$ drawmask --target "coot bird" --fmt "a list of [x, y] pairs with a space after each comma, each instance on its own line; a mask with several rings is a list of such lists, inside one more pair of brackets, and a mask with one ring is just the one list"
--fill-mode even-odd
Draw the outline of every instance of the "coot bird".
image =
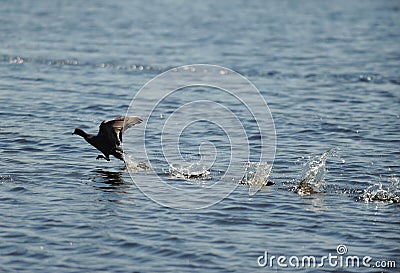
[[96, 159], [102, 158], [110, 161], [109, 155], [112, 155], [118, 159], [123, 160], [123, 154], [124, 152], [120, 146], [122, 142], [122, 135], [125, 131], [133, 126], [142, 122], [142, 119], [138, 116], [119, 116], [112, 120], [108, 121], [104, 121], [100, 124], [99, 131], [97, 135], [92, 134], [88, 134], [81, 129], [77, 128], [74, 130], [73, 134], [76, 134], [84, 138], [88, 143], [92, 145], [105, 155], [98, 155]]

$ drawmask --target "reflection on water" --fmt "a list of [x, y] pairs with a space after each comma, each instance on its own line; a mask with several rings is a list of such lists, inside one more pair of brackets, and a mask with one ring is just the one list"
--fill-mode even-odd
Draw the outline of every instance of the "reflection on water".
[[97, 183], [101, 183], [103, 185], [99, 188], [107, 188], [107, 189], [120, 187], [121, 185], [125, 185], [125, 181], [122, 177], [122, 171], [110, 171], [99, 168], [96, 169], [92, 171], [95, 175], [92, 180]]
[[102, 194], [99, 197], [99, 201], [118, 202], [126, 198], [126, 196], [129, 192], [130, 187], [131, 189], [131, 184], [127, 183], [122, 176], [123, 176], [123, 171], [115, 171], [105, 170], [100, 168], [96, 168], [98, 169], [93, 170], [94, 175], [92, 179], [90, 179], [94, 182], [92, 185], [94, 188], [100, 190]]
[[328, 210], [329, 207], [328, 206], [325, 201], [325, 196], [322, 194], [315, 194], [317, 195], [313, 195], [303, 196], [302, 201], [305, 205], [305, 207], [304, 208], [309, 211], [319, 212]]
[[112, 185], [120, 185], [125, 183], [121, 175], [122, 173], [120, 172], [108, 171], [100, 169], [96, 169], [95, 171], [96, 171], [104, 181], [104, 183], [106, 183]]

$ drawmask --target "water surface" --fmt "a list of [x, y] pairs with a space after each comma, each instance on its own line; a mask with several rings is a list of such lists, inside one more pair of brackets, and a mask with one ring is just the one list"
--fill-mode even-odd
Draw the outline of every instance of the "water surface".
[[[380, 182], [385, 190], [399, 177], [400, 109], [399, 3], [395, 1], [296, 1], [212, 2], [156, 1], [148, 4], [128, 1], [85, 3], [57, 1], [4, 1], [0, 10], [0, 192], [0, 272], [7, 272], [365, 272], [397, 272], [400, 262], [400, 211], [398, 203], [359, 200], [366, 189]], [[194, 63], [207, 63], [221, 65], [237, 71], [253, 82], [268, 103], [274, 119], [277, 137], [276, 155], [270, 179], [274, 184], [249, 197], [247, 185], [240, 185], [223, 201], [201, 210], [181, 211], [161, 206], [146, 197], [135, 185], [120, 161], [96, 161], [97, 151], [71, 132], [77, 127], [95, 133], [101, 121], [125, 114], [134, 95], [142, 85], [160, 73], [174, 67]], [[347, 245], [348, 255], [371, 256], [374, 260], [397, 261], [397, 269], [323, 267], [301, 269], [257, 266], [257, 258], [266, 251], [272, 255], [322, 255], [337, 254], [337, 245]], [[336, 151], [326, 159], [322, 180], [324, 187], [317, 194], [301, 195], [293, 189], [306, 173], [309, 160], [321, 156], [332, 147]], [[182, 140], [182, 149], [188, 157], [196, 157], [201, 139], [196, 128], [189, 128]], [[216, 139], [214, 128], [201, 133], [206, 140]], [[182, 182], [180, 186], [195, 187], [197, 182], [173, 179], [171, 183]], [[171, 100], [161, 107], [174, 110], [176, 100]], [[221, 148], [230, 143], [220, 134]], [[258, 137], [249, 143], [256, 152]], [[236, 101], [226, 100], [227, 105], [234, 108]], [[222, 157], [218, 170], [227, 164]], [[153, 104], [150, 96], [144, 104]], [[143, 171], [136, 175], [146, 177]], [[167, 179], [169, 167], [165, 165]]]

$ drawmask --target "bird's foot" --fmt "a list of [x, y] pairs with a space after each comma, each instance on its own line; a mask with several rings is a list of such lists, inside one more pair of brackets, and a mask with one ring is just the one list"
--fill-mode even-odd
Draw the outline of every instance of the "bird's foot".
[[98, 155], [96, 158], [96, 160], [102, 159], [106, 159], [104, 160], [110, 161], [110, 159], [105, 157], [102, 155]]

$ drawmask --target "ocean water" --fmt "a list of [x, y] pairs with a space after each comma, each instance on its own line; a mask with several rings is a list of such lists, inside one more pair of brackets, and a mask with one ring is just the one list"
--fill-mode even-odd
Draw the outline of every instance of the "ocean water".
[[[100, 1], [84, 3], [76, 1], [1, 1], [0, 17], [0, 272], [399, 272], [400, 264], [400, 149], [400, 2], [394, 1], [201, 1], [191, 3], [184, 1]], [[81, 138], [70, 134], [78, 127], [95, 134], [101, 122], [126, 113], [143, 117], [144, 122], [127, 131], [123, 146], [128, 154], [128, 166], [113, 157], [110, 162], [95, 160], [98, 152]], [[188, 79], [198, 83], [199, 79], [221, 81], [233, 88], [227, 91], [199, 84], [178, 89], [163, 97], [165, 90]], [[162, 73], [173, 73], [180, 66], [191, 75], [157, 83], [151, 92], [140, 92], [145, 84]], [[314, 256], [320, 263], [322, 256], [338, 256], [320, 266], [296, 265], [296, 257]], [[236, 72], [249, 80], [260, 93], [254, 93], [249, 85], [234, 82], [228, 77]], [[360, 266], [345, 266], [348, 256], [360, 256]], [[214, 75], [202, 65], [200, 70], [190, 64], [217, 65]], [[369, 268], [361, 264], [364, 256], [370, 256]], [[280, 264], [270, 256], [284, 256]], [[231, 96], [236, 87], [240, 97]], [[248, 142], [241, 146], [244, 132]], [[261, 186], [268, 181], [271, 186]]]

